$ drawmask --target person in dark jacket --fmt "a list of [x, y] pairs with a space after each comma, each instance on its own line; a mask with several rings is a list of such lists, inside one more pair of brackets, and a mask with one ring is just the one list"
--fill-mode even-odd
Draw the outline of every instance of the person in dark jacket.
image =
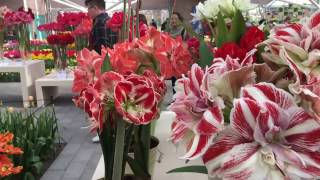
[[101, 47], [102, 45], [106, 47], [112, 48], [113, 46], [117, 41], [117, 33], [113, 32], [111, 29], [106, 26], [106, 22], [109, 18], [109, 17], [105, 10], [105, 1], [103, 0], [85, 0], [85, 4], [88, 9], [88, 14], [93, 20], [93, 26], [90, 37], [90, 44], [89, 48], [101, 54]]

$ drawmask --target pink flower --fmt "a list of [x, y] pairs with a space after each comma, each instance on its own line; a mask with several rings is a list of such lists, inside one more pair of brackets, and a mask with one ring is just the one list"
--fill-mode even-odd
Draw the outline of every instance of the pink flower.
[[176, 113], [176, 117], [173, 123], [172, 128], [171, 140], [175, 143], [187, 138], [187, 154], [182, 158], [190, 159], [194, 159], [201, 156], [206, 152], [217, 132], [223, 129], [224, 119], [222, 113], [221, 108], [217, 102], [210, 102], [204, 95], [201, 89], [202, 84], [203, 80], [204, 74], [203, 70], [196, 64], [194, 64], [191, 69], [187, 77], [180, 78], [177, 82], [177, 92], [174, 96], [174, 102], [170, 105], [168, 109]]
[[90, 51], [87, 49], [83, 49], [79, 54], [77, 57], [77, 63], [78, 63], [77, 67], [74, 71], [74, 74], [75, 78], [73, 82], [73, 86], [72, 90], [75, 92], [80, 92], [84, 89], [90, 84], [94, 84], [96, 80], [100, 77], [101, 73], [101, 67], [104, 59], [105, 58], [94, 51]]
[[121, 29], [123, 21], [124, 16], [123, 12], [115, 12], [111, 18], [106, 22], [106, 26], [114, 30], [115, 31], [119, 31]]
[[158, 116], [160, 110], [158, 107], [159, 100], [153, 87], [152, 88], [152, 83], [147, 77], [131, 74], [125, 80], [121, 81], [116, 85], [114, 93], [114, 100], [115, 106], [119, 114], [123, 116], [124, 120], [137, 125], [148, 124]]
[[286, 179], [315, 178], [320, 175], [320, 163], [319, 159], [320, 155], [318, 151], [320, 147], [320, 125], [305, 111], [296, 105], [293, 98], [290, 94], [267, 83], [261, 83], [248, 86], [242, 89], [240, 98], [234, 101], [230, 116], [230, 127], [224, 130], [212, 144], [203, 157], [203, 160], [207, 167], [210, 176], [213, 177], [217, 176], [226, 179]]

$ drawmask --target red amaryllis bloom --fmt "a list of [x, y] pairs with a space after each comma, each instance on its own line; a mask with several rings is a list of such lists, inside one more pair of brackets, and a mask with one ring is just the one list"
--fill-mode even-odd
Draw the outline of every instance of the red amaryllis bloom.
[[143, 74], [146, 77], [151, 81], [154, 89], [158, 94], [159, 98], [157, 99], [160, 99], [164, 97], [167, 90], [167, 88], [164, 80], [163, 77], [159, 77], [154, 71], [148, 69], [144, 71]]
[[63, 33], [58, 35], [59, 39], [59, 45], [65, 46], [69, 44], [72, 44], [74, 41], [74, 37], [69, 33]]
[[153, 87], [152, 88], [152, 83], [147, 77], [131, 74], [125, 80], [121, 81], [116, 85], [114, 94], [114, 98], [115, 106], [118, 112], [123, 116], [124, 120], [137, 125], [146, 124], [150, 123], [153, 120], [159, 115], [159, 110], [158, 106], [159, 100]]
[[111, 18], [106, 22], [106, 26], [114, 30], [115, 31], [119, 31], [121, 29], [123, 21], [124, 16], [123, 12], [115, 12]]
[[55, 34], [51, 34], [53, 35], [49, 35], [47, 38], [47, 40], [48, 44], [53, 45], [55, 45], [59, 43], [59, 36]]
[[320, 163], [319, 159], [320, 155], [318, 151], [320, 147], [320, 124], [315, 120], [306, 112], [295, 104], [293, 97], [288, 93], [268, 83], [261, 83], [245, 87], [242, 90], [240, 98], [234, 101], [230, 116], [230, 127], [221, 132], [203, 157], [203, 160], [207, 167], [210, 178], [217, 176], [224, 179], [292, 179], [315, 178], [320, 176]]
[[90, 34], [92, 27], [92, 23], [93, 23], [91, 19], [89, 18], [86, 18], [82, 19], [82, 21], [72, 33], [75, 36], [88, 36]]
[[87, 49], [83, 49], [79, 54], [77, 57], [77, 66], [75, 70], [74, 69], [74, 74], [75, 78], [73, 82], [73, 86], [72, 90], [75, 92], [80, 92], [84, 89], [90, 84], [94, 84], [101, 74], [101, 68], [104, 58], [104, 56], [102, 56], [96, 52], [94, 51], [90, 51]]
[[214, 57], [217, 58], [221, 58], [226, 59], [227, 56], [230, 56], [232, 58], [239, 58], [240, 63], [246, 56], [247, 51], [244, 49], [240, 48], [237, 44], [233, 42], [229, 42], [222, 45], [222, 47], [218, 48], [215, 52]]
[[245, 33], [241, 38], [239, 46], [244, 49], [248, 52], [253, 49], [254, 49], [256, 45], [264, 41], [264, 36], [265, 38], [264, 32], [259, 29], [259, 28], [255, 26], [250, 26]]
[[205, 153], [216, 135], [216, 133], [224, 128], [223, 123], [224, 123], [224, 119], [222, 114], [221, 107], [218, 101], [219, 97], [216, 97], [217, 101], [211, 101], [205, 97], [205, 93], [200, 89], [203, 85], [204, 71], [195, 63], [188, 74], [188, 77], [183, 77], [177, 81], [177, 91], [174, 97], [174, 102], [170, 105], [168, 109], [176, 113], [176, 117], [173, 123], [172, 127], [172, 131], [171, 140], [175, 143], [187, 138], [187, 154], [182, 158], [193, 159], [199, 157]]
[[138, 69], [140, 60], [136, 55], [135, 56], [133, 51], [134, 47], [134, 44], [129, 42], [122, 42], [124, 43], [119, 43], [115, 44], [113, 49], [109, 49], [107, 50], [109, 54], [110, 58], [110, 60], [113, 70], [115, 70], [117, 72], [123, 73], [127, 71], [131, 71], [134, 72]]
[[67, 54], [68, 58], [75, 57], [76, 55], [76, 51], [74, 50], [67, 50]]
[[187, 41], [188, 47], [189, 48], [193, 48], [197, 50], [199, 50], [200, 44], [199, 40], [196, 38], [191, 38]]
[[43, 24], [38, 26], [38, 30], [41, 31], [64, 31], [64, 26], [60, 23], [54, 22], [50, 22], [52, 23]]
[[35, 19], [34, 13], [33, 13], [31, 8], [28, 8], [26, 12], [24, 9], [24, 7], [21, 7], [17, 10], [20, 11], [25, 12], [29, 15], [31, 15], [29, 16], [33, 19]]

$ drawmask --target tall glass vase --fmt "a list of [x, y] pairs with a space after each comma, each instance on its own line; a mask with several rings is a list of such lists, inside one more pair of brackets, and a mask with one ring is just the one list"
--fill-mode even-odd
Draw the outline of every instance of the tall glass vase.
[[19, 46], [19, 49], [21, 57], [24, 60], [29, 60], [30, 58], [30, 42], [29, 31], [28, 24], [19, 24], [18, 27]]
[[54, 61], [55, 65], [55, 69], [57, 73], [56, 73], [58, 78], [67, 78], [69, 73], [67, 66], [67, 59], [66, 48], [65, 46], [61, 46], [55, 45], [53, 48]]

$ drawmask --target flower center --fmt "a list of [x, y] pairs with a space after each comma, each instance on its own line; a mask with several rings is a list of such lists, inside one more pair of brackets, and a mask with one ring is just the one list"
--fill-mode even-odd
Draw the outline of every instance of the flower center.
[[262, 149], [261, 152], [261, 156], [263, 161], [267, 164], [271, 166], [273, 166], [277, 163], [276, 162], [273, 152], [269, 150], [266, 150]]

